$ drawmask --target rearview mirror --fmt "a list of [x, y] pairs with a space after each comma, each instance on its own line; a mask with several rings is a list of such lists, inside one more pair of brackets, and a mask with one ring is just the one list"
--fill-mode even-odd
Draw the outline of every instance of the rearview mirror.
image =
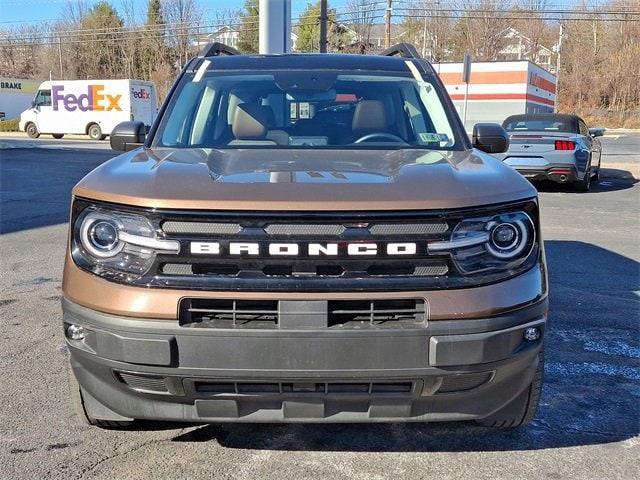
[[600, 137], [604, 135], [605, 129], [603, 128], [590, 128], [589, 130], [589, 134], [593, 137]]
[[118, 124], [113, 130], [110, 135], [110, 145], [113, 150], [128, 151], [135, 149], [143, 145], [146, 135], [146, 128], [143, 122], [137, 121], [126, 121]]
[[503, 153], [507, 151], [509, 147], [509, 137], [506, 131], [501, 125], [492, 123], [479, 123], [474, 125], [472, 139], [473, 147], [488, 153]]

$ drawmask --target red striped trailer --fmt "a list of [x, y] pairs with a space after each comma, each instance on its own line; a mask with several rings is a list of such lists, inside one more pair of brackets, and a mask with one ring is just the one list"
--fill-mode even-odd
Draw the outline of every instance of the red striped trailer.
[[[509, 115], [529, 113], [555, 113], [557, 80], [556, 76], [539, 66], [529, 61], [505, 61], [503, 62], [476, 62], [471, 64], [471, 74], [467, 99], [467, 107], [465, 127], [468, 131], [472, 130], [474, 124], [481, 122], [491, 122], [500, 123]], [[462, 117], [464, 108], [465, 84], [462, 77], [463, 63], [442, 63], [433, 65], [443, 82], [459, 113]]]

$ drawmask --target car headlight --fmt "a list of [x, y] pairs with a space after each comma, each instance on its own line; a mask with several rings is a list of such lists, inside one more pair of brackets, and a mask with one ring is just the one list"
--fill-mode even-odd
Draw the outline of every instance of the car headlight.
[[461, 220], [454, 229], [450, 240], [430, 243], [428, 247], [431, 253], [444, 252], [449, 252], [455, 265], [461, 273], [468, 275], [496, 271], [512, 270], [522, 266], [531, 255], [536, 242], [535, 227], [533, 222], [529, 215], [523, 211], [518, 211]]
[[150, 270], [158, 253], [169, 254], [179, 254], [180, 246], [178, 241], [162, 239], [162, 233], [156, 230], [148, 219], [141, 215], [95, 206], [87, 206], [74, 219], [72, 243], [72, 258], [82, 268], [98, 275], [121, 280], [130, 280], [140, 277]]

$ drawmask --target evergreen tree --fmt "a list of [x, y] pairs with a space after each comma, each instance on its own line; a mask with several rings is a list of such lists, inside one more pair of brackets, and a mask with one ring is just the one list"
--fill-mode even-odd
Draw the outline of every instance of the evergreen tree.
[[245, 0], [244, 6], [244, 10], [241, 14], [241, 21], [238, 46], [240, 50], [246, 53], [258, 53], [259, 41], [258, 27], [259, 21], [259, 11], [258, 0]]
[[[318, 52], [320, 41], [320, 2], [319, 0], [314, 3], [308, 3], [306, 8], [301, 17], [298, 29], [298, 37], [296, 49], [301, 52]], [[327, 13], [328, 21], [327, 29], [328, 43], [328, 51], [342, 50], [349, 42], [345, 28], [337, 23], [335, 9], [328, 9]]]
[[124, 23], [114, 8], [106, 1], [100, 1], [94, 5], [82, 19], [78, 28], [83, 31], [89, 31], [93, 30], [99, 32], [96, 36], [86, 39], [81, 36], [75, 45], [76, 49], [75, 56], [78, 60], [77, 64], [84, 66], [81, 76], [85, 78], [113, 78], [119, 75], [119, 65], [115, 59], [121, 58], [121, 47], [122, 30]]
[[162, 63], [166, 60], [166, 49], [164, 36], [165, 32], [164, 26], [165, 24], [160, 0], [149, 0], [148, 3], [146, 27], [147, 31], [144, 40], [142, 53], [140, 57], [142, 60], [142, 76], [146, 79], [150, 79], [152, 74], [158, 67]]

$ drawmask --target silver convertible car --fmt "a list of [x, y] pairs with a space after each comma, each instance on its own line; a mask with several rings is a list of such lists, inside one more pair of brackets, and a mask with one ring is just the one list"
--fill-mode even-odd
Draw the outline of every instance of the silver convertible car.
[[507, 117], [502, 124], [510, 137], [510, 147], [506, 153], [494, 155], [532, 181], [549, 180], [564, 184], [572, 184], [578, 191], [588, 191], [592, 182], [597, 182], [599, 178], [601, 154], [601, 142], [596, 138], [604, 134], [603, 128], [588, 128], [582, 119], [574, 115], [552, 114], [521, 114]]

